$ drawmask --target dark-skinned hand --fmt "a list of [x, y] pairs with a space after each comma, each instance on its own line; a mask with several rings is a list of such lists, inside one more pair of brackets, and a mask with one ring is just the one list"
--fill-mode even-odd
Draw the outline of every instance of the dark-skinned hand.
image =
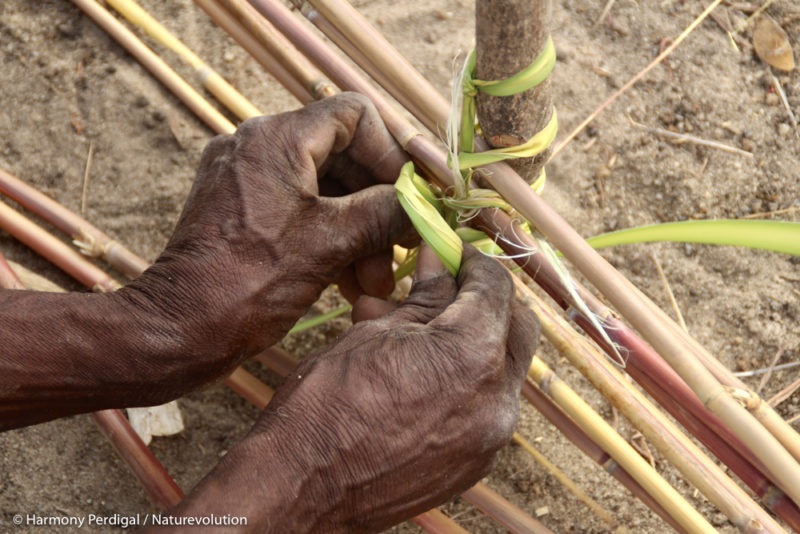
[[359, 302], [361, 318], [390, 311], [381, 318], [361, 321], [332, 345], [312, 355], [287, 378], [248, 437], [220, 465], [175, 512], [176, 516], [215, 511], [247, 516], [252, 532], [376, 532], [438, 505], [465, 490], [487, 474], [496, 451], [510, 440], [517, 420], [519, 391], [538, 340], [539, 326], [532, 313], [515, 302], [510, 276], [498, 263], [467, 246], [458, 280], [454, 279], [427, 248], [421, 253], [415, 283], [407, 300], [397, 308], [366, 297]]
[[152, 268], [124, 288], [110, 295], [47, 295], [10, 291], [0, 292], [0, 344], [5, 358], [0, 360], [0, 427], [11, 428], [75, 413], [111, 407], [160, 404], [222, 377], [249, 356], [277, 342], [317, 299], [324, 288], [339, 278], [343, 292], [353, 300], [363, 293], [383, 298], [392, 290], [391, 245], [414, 232], [396, 199], [392, 184], [407, 156], [391, 137], [370, 101], [356, 94], [344, 94], [289, 113], [247, 120], [234, 135], [217, 136], [206, 148], [194, 184], [171, 240]]

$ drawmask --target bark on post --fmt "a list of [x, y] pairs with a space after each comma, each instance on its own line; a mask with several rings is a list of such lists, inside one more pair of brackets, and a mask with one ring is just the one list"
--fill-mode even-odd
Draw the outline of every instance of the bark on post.
[[[527, 67], [542, 51], [549, 35], [549, 24], [551, 0], [476, 0], [476, 78], [483, 80], [500, 80], [515, 74]], [[506, 97], [496, 97], [479, 92], [476, 101], [478, 119], [487, 142], [494, 147], [514, 146], [525, 142], [542, 129], [550, 121], [552, 110], [548, 80], [523, 93]], [[550, 148], [536, 157], [507, 161], [529, 183], [537, 178], [550, 153]]]

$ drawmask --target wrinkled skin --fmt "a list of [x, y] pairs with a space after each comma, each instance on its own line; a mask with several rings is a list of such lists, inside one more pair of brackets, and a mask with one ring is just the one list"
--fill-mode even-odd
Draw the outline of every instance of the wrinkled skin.
[[509, 275], [496, 263], [467, 246], [459, 279], [454, 279], [429, 250], [423, 248], [411, 296], [400, 306], [379, 300], [391, 291], [390, 245], [410, 237], [410, 228], [390, 185], [406, 159], [368, 103], [357, 95], [344, 95], [292, 113], [247, 121], [235, 135], [215, 138], [204, 153], [196, 182], [171, 240], [156, 264], [128, 287], [110, 295], [52, 295], [0, 291], [0, 423], [5, 429], [96, 409], [160, 403], [221, 377], [244, 359], [280, 339], [329, 283], [338, 280], [345, 295], [358, 300], [353, 318], [361, 321], [333, 344], [308, 358], [285, 382], [246, 439], [242, 440], [174, 511], [173, 515], [245, 515], [249, 532], [375, 532], [425, 510], [466, 489], [487, 472], [495, 451], [509, 440], [517, 417], [519, 388], [538, 338], [538, 326], [531, 313], [515, 305]]

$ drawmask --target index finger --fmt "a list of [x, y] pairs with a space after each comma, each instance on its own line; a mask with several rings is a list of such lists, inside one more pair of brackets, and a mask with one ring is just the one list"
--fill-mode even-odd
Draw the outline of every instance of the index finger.
[[375, 107], [369, 99], [357, 93], [343, 93], [334, 97], [310, 104], [297, 112], [293, 127], [294, 136], [301, 149], [306, 150], [318, 170], [332, 155], [346, 153], [352, 161], [368, 171], [378, 183], [394, 183], [402, 166], [409, 158], [387, 130]]

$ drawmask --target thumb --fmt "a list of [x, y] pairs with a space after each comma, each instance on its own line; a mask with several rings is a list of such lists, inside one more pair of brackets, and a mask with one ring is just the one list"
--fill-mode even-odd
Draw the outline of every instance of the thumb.
[[441, 314], [454, 300], [458, 291], [458, 287], [455, 279], [429, 246], [422, 243], [418, 257], [413, 286], [408, 296], [401, 306], [387, 315], [387, 319], [393, 322], [414, 322], [426, 324]]

